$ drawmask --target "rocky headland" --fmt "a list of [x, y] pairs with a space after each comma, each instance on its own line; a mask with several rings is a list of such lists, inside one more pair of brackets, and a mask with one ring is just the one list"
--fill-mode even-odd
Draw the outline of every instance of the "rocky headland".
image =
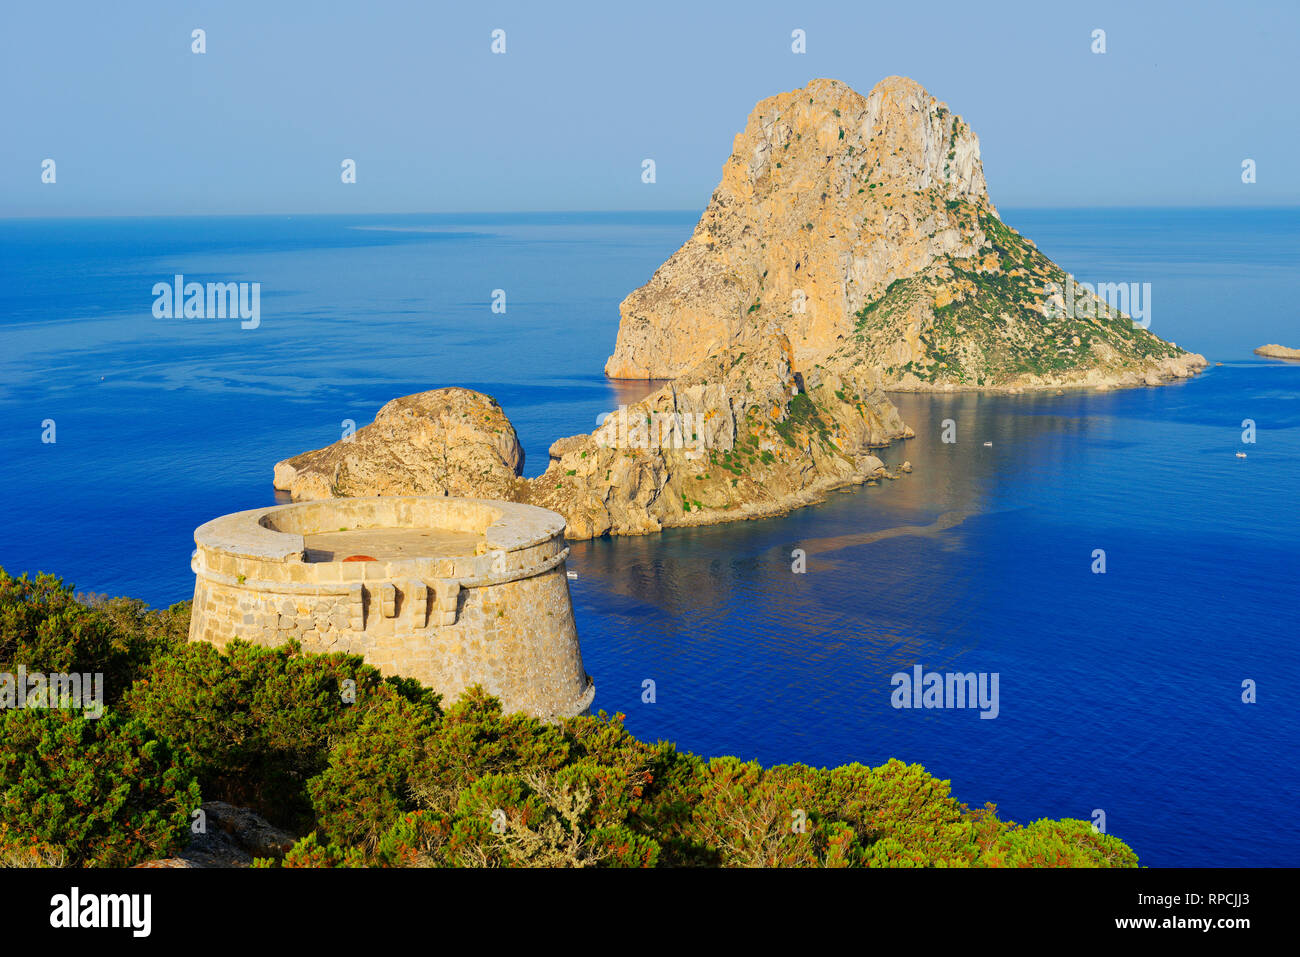
[[613, 378], [673, 380], [650, 396], [617, 411], [594, 433], [557, 440], [543, 475], [522, 479], [523, 455], [513, 428], [493, 399], [464, 389], [441, 389], [391, 401], [355, 436], [277, 464], [274, 483], [297, 499], [350, 495], [444, 494], [501, 498], [549, 507], [565, 516], [573, 540], [769, 516], [821, 500], [830, 489], [893, 477], [874, 452], [911, 434], [886, 391], [1004, 391], [1156, 385], [1194, 375], [1207, 361], [1161, 339], [1073, 278], [1002, 221], [987, 194], [977, 138], [968, 125], [909, 78], [889, 77], [865, 96], [825, 78], [760, 102], [734, 143], [721, 180], [690, 239], [620, 305], [620, 326], [605, 372]]
[[820, 500], [831, 489], [892, 476], [873, 452], [912, 434], [882, 390], [878, 375], [869, 368], [795, 370], [789, 338], [776, 331], [712, 353], [666, 387], [610, 417], [594, 434], [561, 439], [551, 446], [548, 471], [528, 484], [528, 501], [565, 514], [570, 538], [646, 533], [670, 526], [695, 525], [774, 515]]

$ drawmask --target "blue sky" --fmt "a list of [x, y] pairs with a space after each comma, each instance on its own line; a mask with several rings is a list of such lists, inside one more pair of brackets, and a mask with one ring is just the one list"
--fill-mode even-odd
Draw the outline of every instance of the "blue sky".
[[[1289, 205], [1300, 203], [1300, 127], [1293, 99], [1300, 88], [1300, 3], [867, 3], [579, 3], [455, 4], [427, 2], [105, 2], [5, 4], [0, 21], [0, 216], [699, 209], [706, 205], [736, 135], [756, 101], [826, 75], [866, 93], [884, 75], [910, 75], [967, 120], [979, 136], [991, 196], [998, 206]], [[340, 162], [357, 161], [357, 184], [340, 183]], [[489, 51], [494, 28], [506, 30], [506, 55]], [[207, 53], [191, 53], [192, 29], [206, 30]], [[657, 183], [641, 183], [642, 159], [656, 160]], [[1240, 182], [1244, 158], [1257, 161], [1257, 183]], [[56, 160], [56, 184], [41, 184], [41, 162]], [[793, 29], [806, 31], [807, 54], [791, 53]], [[1107, 53], [1091, 53], [1091, 32], [1105, 29]]]

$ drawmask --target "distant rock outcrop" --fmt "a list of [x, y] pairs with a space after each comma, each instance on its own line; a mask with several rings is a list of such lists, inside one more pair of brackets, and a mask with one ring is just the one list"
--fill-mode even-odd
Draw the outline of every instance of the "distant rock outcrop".
[[444, 388], [391, 400], [380, 409], [373, 423], [330, 446], [286, 459], [274, 467], [274, 486], [290, 492], [295, 500], [368, 495], [440, 495], [513, 499], [525, 458], [515, 430], [494, 399], [464, 388]]
[[862, 365], [879, 367], [886, 387], [908, 389], [1016, 389], [1082, 385], [1136, 385], [1190, 375], [1206, 362], [1160, 339], [1086, 291], [1000, 219], [986, 192], [977, 138], [968, 125], [911, 79], [889, 76], [864, 97], [840, 82], [824, 79], [759, 102], [734, 144], [720, 183], [690, 239], [620, 305], [621, 323], [606, 373], [615, 378], [677, 377], [714, 350], [731, 347], [768, 324], [783, 330], [790, 339], [795, 367]]
[[1276, 344], [1268, 344], [1254, 349], [1254, 353], [1266, 357], [1288, 359], [1300, 359], [1300, 349], [1291, 348]]

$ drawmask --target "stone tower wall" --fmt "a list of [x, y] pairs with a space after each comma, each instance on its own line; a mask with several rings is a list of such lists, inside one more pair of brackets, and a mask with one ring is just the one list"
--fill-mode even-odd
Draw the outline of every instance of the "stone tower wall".
[[[234, 513], [198, 528], [192, 567], [197, 578], [189, 637], [222, 646], [235, 637], [271, 647], [296, 638], [307, 651], [357, 653], [385, 673], [413, 677], [451, 699], [474, 682], [501, 698], [505, 707], [548, 719], [580, 713], [590, 704], [595, 690], [583, 667], [566, 575], [562, 516], [536, 507], [487, 500], [412, 497], [326, 500]], [[305, 560], [304, 534], [339, 529], [424, 527], [477, 533], [485, 536], [472, 556], [349, 562]]]

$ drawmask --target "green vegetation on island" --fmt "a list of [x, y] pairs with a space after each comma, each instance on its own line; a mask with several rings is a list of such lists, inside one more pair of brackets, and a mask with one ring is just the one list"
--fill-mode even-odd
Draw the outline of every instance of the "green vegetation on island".
[[[1136, 324], [1119, 309], [1078, 286], [1074, 279], [990, 211], [964, 201], [949, 200], [944, 205], [955, 227], [964, 235], [986, 238], [977, 255], [967, 258], [943, 257], [924, 270], [894, 282], [856, 313], [856, 333], [838, 355], [879, 363], [889, 382], [913, 376], [921, 382], [969, 387], [996, 387], [1032, 375], [1054, 380], [1074, 370], [1143, 368], [1151, 363], [1181, 355], [1183, 351]], [[916, 344], [924, 359], [900, 364], [882, 344], [896, 342], [911, 323], [915, 326]], [[1079, 309], [1049, 309], [1049, 290], [1063, 291], [1071, 287], [1070, 301], [1078, 300]]]

